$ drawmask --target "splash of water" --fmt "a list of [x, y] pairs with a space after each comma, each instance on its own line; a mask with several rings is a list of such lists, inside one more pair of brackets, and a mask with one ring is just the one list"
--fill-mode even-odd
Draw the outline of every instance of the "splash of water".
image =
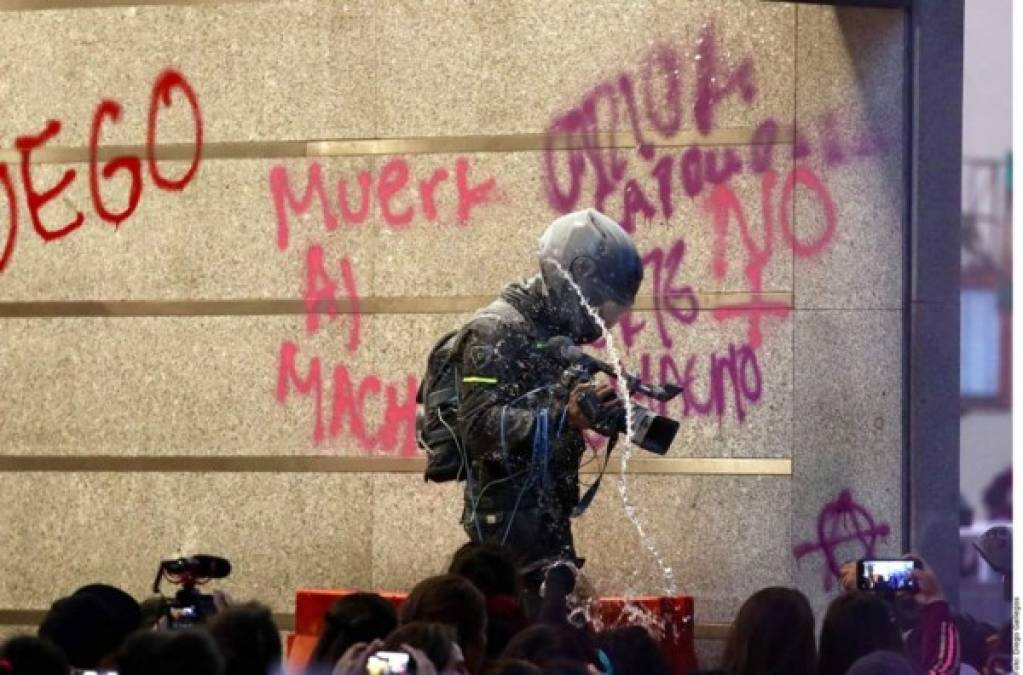
[[688, 616], [677, 617], [668, 615], [661, 615], [627, 595], [618, 614], [607, 618], [600, 610], [597, 593], [584, 573], [577, 571], [577, 581], [575, 589], [566, 599], [569, 608], [568, 621], [579, 629], [588, 626], [597, 633], [626, 626], [638, 626], [644, 628], [656, 642], [678, 642], [685, 625], [691, 623], [692, 617]]
[[628, 462], [632, 455], [633, 415], [631, 399], [624, 370], [610, 331], [597, 311], [591, 306], [570, 274], [556, 261], [551, 260], [556, 268], [573, 289], [581, 304], [600, 329], [615, 372], [618, 393], [625, 405], [626, 421], [625, 445], [622, 454], [622, 462], [617, 486], [617, 490], [622, 501], [625, 513], [637, 532], [643, 545], [653, 558], [663, 575], [666, 595], [673, 596], [677, 594], [677, 588], [672, 568], [665, 563], [659, 551], [646, 532], [637, 515], [637, 509], [629, 497], [626, 473]]

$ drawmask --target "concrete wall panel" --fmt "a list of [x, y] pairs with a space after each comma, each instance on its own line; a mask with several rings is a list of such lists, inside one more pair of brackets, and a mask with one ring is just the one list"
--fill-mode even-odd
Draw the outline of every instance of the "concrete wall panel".
[[271, 474], [189, 474], [24, 473], [4, 475], [3, 518], [0, 528], [0, 541], [18, 542], [20, 555], [7, 561], [7, 572], [0, 581], [0, 606], [24, 609], [47, 609], [53, 600], [91, 582], [116, 584], [140, 599], [150, 597], [152, 580], [160, 560], [182, 553], [205, 552], [229, 557], [234, 568], [230, 577], [217, 585], [238, 599], [258, 599], [279, 612], [293, 611], [295, 589], [301, 586], [323, 587], [370, 586], [371, 484], [359, 475]]

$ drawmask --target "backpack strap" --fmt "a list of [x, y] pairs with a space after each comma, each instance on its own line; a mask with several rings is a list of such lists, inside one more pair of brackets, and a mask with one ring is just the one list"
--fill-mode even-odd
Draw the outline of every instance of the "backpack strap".
[[[427, 383], [426, 380], [422, 380], [419, 385], [415, 399], [418, 404], [425, 404], [432, 406], [444, 400], [450, 395], [450, 390], [446, 389], [441, 392], [431, 392], [430, 396], [424, 398], [424, 390], [429, 383], [431, 390], [435, 382], [431, 382]], [[434, 344], [429, 353], [427, 360], [431, 365], [435, 354], [454, 336], [460, 336], [455, 339], [461, 339], [460, 333], [464, 334], [464, 326], [456, 331], [450, 331], [446, 333]], [[457, 345], [457, 342], [453, 347], [448, 359], [450, 361]], [[445, 365], [443, 364], [436, 364], [439, 366]], [[435, 377], [438, 375], [435, 371]], [[439, 371], [440, 367], [435, 370]]]

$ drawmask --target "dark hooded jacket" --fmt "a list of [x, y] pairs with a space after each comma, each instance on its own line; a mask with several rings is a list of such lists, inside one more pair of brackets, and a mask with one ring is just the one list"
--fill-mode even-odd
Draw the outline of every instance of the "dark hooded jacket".
[[472, 540], [502, 543], [509, 546], [522, 564], [548, 558], [575, 558], [569, 525], [569, 516], [579, 501], [578, 463], [585, 447], [581, 434], [568, 426], [566, 416], [567, 392], [561, 381], [565, 366], [538, 346], [551, 337], [571, 334], [570, 321], [551, 298], [540, 275], [507, 286], [495, 302], [478, 312], [465, 328], [461, 344], [462, 384], [459, 424], [472, 469], [466, 486], [463, 524]]

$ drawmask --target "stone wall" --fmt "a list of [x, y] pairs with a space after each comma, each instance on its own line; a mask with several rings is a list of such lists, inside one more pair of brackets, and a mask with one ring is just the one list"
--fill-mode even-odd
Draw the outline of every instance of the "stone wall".
[[[411, 398], [429, 346], [510, 281], [535, 271], [535, 239], [557, 214], [595, 205], [630, 228], [648, 264], [637, 312], [612, 335], [629, 365], [656, 380], [685, 384], [686, 393], [666, 408], [683, 426], [666, 461], [635, 456], [626, 478], [639, 518], [684, 592], [695, 596], [700, 637], [730, 620], [745, 597], [766, 585], [796, 585], [822, 610], [828, 601], [836, 561], [898, 551], [901, 535], [902, 425], [904, 13], [894, 10], [848, 9], [749, 0], [612, 2], [398, 3], [291, 1], [0, 12], [7, 57], [0, 86], [8, 104], [0, 121], [0, 183], [17, 216], [0, 218], [0, 372], [2, 376], [0, 539], [7, 554], [0, 584], [0, 608], [39, 609], [82, 584], [102, 579], [144, 596], [158, 559], [179, 551], [223, 553], [236, 565], [227, 589], [289, 612], [296, 586], [406, 588], [441, 567], [461, 540], [459, 488], [423, 484], [413, 458]], [[606, 594], [661, 592], [664, 576], [635, 533], [611, 479], [575, 530], [593, 585]], [[62, 127], [23, 163], [14, 138], [39, 135], [52, 118]], [[69, 185], [33, 217], [27, 197], [54, 185], [74, 171]], [[339, 309], [310, 314], [309, 278]]]

